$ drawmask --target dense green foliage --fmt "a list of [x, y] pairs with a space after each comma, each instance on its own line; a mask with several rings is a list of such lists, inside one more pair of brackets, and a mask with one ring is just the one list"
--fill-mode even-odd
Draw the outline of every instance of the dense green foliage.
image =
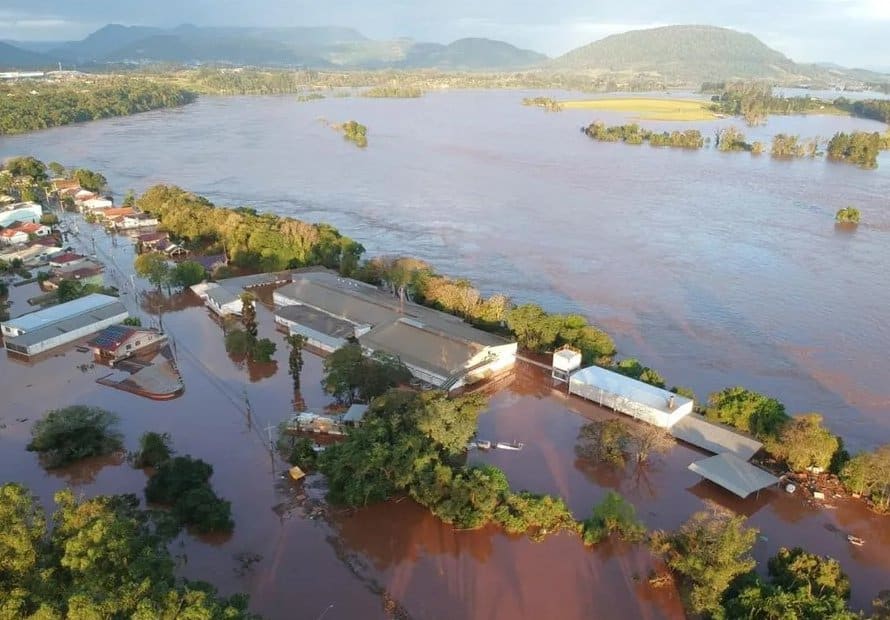
[[769, 562], [769, 579], [763, 580], [753, 572], [739, 578], [728, 590], [723, 603], [723, 615], [728, 618], [762, 618], [766, 620], [805, 619], [819, 620], [829, 618], [836, 620], [854, 620], [861, 617], [847, 609], [847, 600], [850, 594], [850, 583], [836, 560], [808, 553], [799, 548], [791, 549], [782, 548]]
[[531, 106], [540, 107], [549, 112], [558, 112], [563, 110], [563, 106], [557, 101], [549, 97], [537, 96], [539, 97], [528, 98], [524, 98], [522, 102], [523, 106]]
[[735, 127], [730, 126], [720, 131], [717, 135], [715, 140], [715, 144], [718, 150], [723, 152], [740, 151], [752, 151], [752, 145], [746, 142], [744, 134]]
[[511, 309], [507, 312], [506, 323], [521, 347], [537, 352], [546, 352], [563, 345], [568, 345], [580, 350], [585, 362], [608, 362], [615, 351], [614, 342], [608, 334], [589, 324], [583, 316], [572, 314], [566, 315], [546, 313], [541, 307], [534, 304], [526, 304]]
[[309, 439], [305, 437], [299, 437], [288, 433], [286, 428], [287, 424], [286, 421], [279, 429], [279, 435], [276, 445], [279, 451], [288, 463], [292, 465], [299, 466], [305, 473], [314, 470], [317, 464], [317, 454], [313, 448], [313, 442]]
[[155, 473], [149, 480], [145, 490], [146, 501], [172, 507], [174, 514], [181, 524], [194, 527], [196, 531], [203, 533], [232, 530], [234, 526], [231, 516], [231, 508], [230, 503], [217, 497], [210, 486], [209, 480], [213, 472], [212, 466], [199, 459], [188, 456], [173, 458], [163, 462], [158, 466]]
[[366, 147], [368, 143], [367, 136], [367, 127], [353, 120], [350, 120], [341, 126], [344, 136], [344, 138], [352, 142], [359, 147]]
[[752, 433], [756, 437], [763, 439], [775, 435], [781, 427], [788, 419], [784, 406], [777, 400], [756, 392], [748, 390], [740, 386], [725, 389], [719, 392], [712, 393], [709, 397], [706, 416], [712, 420], [733, 426], [743, 431]]
[[411, 379], [410, 370], [396, 358], [379, 353], [371, 356], [365, 356], [359, 344], [347, 344], [329, 355], [324, 361], [325, 374], [322, 384], [326, 392], [335, 397], [339, 402], [350, 404], [357, 399], [363, 402], [369, 402], [373, 399], [384, 394], [391, 388], [407, 382]]
[[165, 283], [169, 283], [171, 270], [169, 264], [163, 255], [155, 253], [144, 253], [136, 256], [134, 263], [134, 270], [140, 276], [145, 278], [159, 290]]
[[226, 351], [232, 355], [244, 357], [254, 362], [261, 363], [268, 363], [272, 361], [272, 357], [277, 349], [277, 345], [268, 338], [264, 338], [260, 339], [241, 329], [235, 329], [227, 332], [224, 339]]
[[814, 414], [796, 416], [786, 421], [780, 428], [777, 437], [768, 437], [765, 442], [766, 449], [773, 455], [786, 463], [792, 471], [801, 472], [811, 468], [828, 469], [841, 446], [839, 438], [822, 426], [822, 415]]
[[0, 86], [0, 135], [20, 133], [91, 120], [132, 114], [155, 109], [183, 105], [194, 101], [195, 93], [153, 80], [115, 77], [65, 83], [40, 82], [36, 87], [31, 83], [8, 84]]
[[271, 214], [258, 214], [252, 209], [234, 209], [218, 208], [205, 199], [173, 186], [158, 185], [147, 190], [136, 202], [141, 209], [158, 217], [163, 229], [199, 248], [224, 248], [232, 262], [237, 266], [273, 271], [312, 265], [322, 265], [339, 270], [347, 275], [354, 269], [365, 248], [326, 224], [311, 224], [290, 218], [284, 218]]
[[145, 432], [140, 438], [139, 443], [139, 450], [132, 455], [133, 466], [137, 468], [156, 468], [170, 459], [173, 453], [171, 445], [172, 440], [168, 433]]
[[656, 371], [648, 367], [644, 366], [635, 358], [626, 358], [618, 363], [610, 369], [621, 374], [663, 389], [665, 385], [664, 378]]
[[150, 513], [140, 510], [138, 499], [132, 495], [78, 499], [70, 489], [55, 494], [56, 512], [48, 519], [37, 500], [23, 487], [13, 484], [0, 485], [0, 616], [7, 618], [61, 619], [130, 618], [137, 620], [171, 619], [232, 620], [249, 618], [246, 597], [238, 595], [227, 600], [218, 598], [210, 585], [178, 580], [174, 573], [175, 564], [167, 547], [169, 540]]
[[835, 222], [843, 224], [859, 224], [861, 216], [860, 212], [857, 208], [850, 206], [839, 209], [835, 216]]
[[781, 133], [775, 135], [772, 140], [771, 153], [772, 157], [781, 158], [815, 157], [818, 153], [818, 141], [813, 139], [806, 141], [801, 141], [800, 136]]
[[76, 405], [50, 411], [40, 420], [35, 423], [32, 429], [32, 441], [27, 445], [28, 450], [40, 453], [43, 463], [50, 468], [61, 467], [84, 458], [109, 454], [122, 448], [122, 438], [115, 428], [118, 418], [115, 414], [100, 408]]
[[857, 101], [850, 101], [845, 98], [839, 98], [834, 101], [835, 106], [857, 117], [868, 118], [890, 124], [890, 100], [882, 99], [861, 100]]
[[113, 289], [107, 289], [100, 285], [80, 281], [66, 278], [59, 281], [56, 293], [59, 303], [63, 303], [77, 299], [93, 293], [116, 294]]
[[102, 191], [107, 185], [107, 180], [102, 174], [83, 168], [75, 170], [71, 175], [71, 178], [77, 181], [81, 188], [91, 191], [96, 192]]
[[21, 156], [12, 158], [5, 162], [4, 169], [10, 173], [15, 178], [21, 178], [28, 179], [36, 183], [42, 183], [48, 180], [47, 169], [43, 162], [31, 156]]
[[142, 323], [141, 318], [137, 317], [132, 317], [132, 316], [123, 320], [122, 323], [124, 325], [136, 327], [141, 327]]
[[744, 527], [744, 518], [716, 508], [707, 512], [697, 512], [684, 523], [678, 531], [672, 533], [654, 532], [651, 538], [652, 550], [663, 557], [668, 566], [684, 579], [684, 595], [687, 601], [687, 607], [695, 614], [719, 614], [723, 595], [735, 578], [753, 569], [756, 564], [750, 553], [757, 535], [757, 530]]
[[698, 149], [704, 147], [704, 140], [699, 130], [691, 130], [667, 132], [660, 133], [645, 129], [636, 124], [632, 124], [608, 127], [601, 121], [596, 121], [584, 129], [585, 134], [595, 140], [607, 142], [616, 142], [620, 141], [634, 145], [638, 145], [648, 141], [652, 146]]
[[640, 541], [645, 534], [645, 528], [636, 516], [635, 507], [624, 499], [621, 495], [613, 491], [609, 491], [601, 502], [594, 507], [591, 518], [584, 521], [582, 534], [584, 542], [589, 545], [599, 542], [614, 533], [618, 534], [622, 539], [630, 541]]
[[300, 376], [304, 363], [302, 352], [308, 340], [303, 334], [293, 334], [286, 337], [286, 341], [290, 348], [288, 362], [288, 369], [293, 381], [293, 387], [295, 392], [300, 390], [301, 382]]
[[828, 143], [827, 154], [829, 159], [853, 163], [865, 168], [877, 168], [877, 157], [882, 145], [882, 139], [880, 133], [855, 132], [849, 133], [837, 132]]
[[832, 104], [809, 96], [789, 97], [781, 97], [773, 95], [772, 85], [768, 82], [753, 81], [755, 82], [736, 82], [723, 86], [721, 94], [712, 97], [714, 111], [724, 114], [743, 117], [750, 126], [763, 123], [770, 114], [783, 115], [800, 114], [822, 110]]
[[385, 500], [397, 494], [406, 493], [445, 522], [462, 529], [477, 528], [494, 521], [513, 533], [527, 533], [535, 539], [562, 529], [577, 531], [578, 527], [562, 500], [524, 493], [513, 494], [502, 471], [489, 466], [459, 466], [458, 460], [476, 430], [476, 418], [486, 403], [478, 394], [450, 399], [440, 392], [418, 393], [394, 390], [373, 402], [361, 426], [351, 431], [345, 442], [328, 447], [319, 457], [320, 470], [328, 477], [330, 498], [335, 502], [358, 506]]
[[177, 264], [168, 276], [172, 285], [183, 289], [202, 282], [205, 278], [205, 269], [200, 263], [186, 260]]
[[867, 496], [878, 511], [885, 512], [890, 511], [890, 444], [879, 447], [874, 452], [863, 452], [856, 455], [845, 464], [841, 472], [841, 478], [845, 485], [853, 492]]
[[409, 86], [395, 84], [393, 85], [376, 86], [362, 92], [362, 96], [372, 98], [417, 98], [422, 97], [423, 92], [420, 88]]

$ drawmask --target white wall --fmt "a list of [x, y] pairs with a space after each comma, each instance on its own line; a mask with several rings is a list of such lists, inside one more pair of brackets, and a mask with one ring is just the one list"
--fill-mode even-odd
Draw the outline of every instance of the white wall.
[[73, 331], [64, 333], [35, 344], [27, 348], [28, 355], [34, 355], [74, 341], [97, 332], [107, 327], [121, 322], [129, 316], [125, 310], [123, 313]]

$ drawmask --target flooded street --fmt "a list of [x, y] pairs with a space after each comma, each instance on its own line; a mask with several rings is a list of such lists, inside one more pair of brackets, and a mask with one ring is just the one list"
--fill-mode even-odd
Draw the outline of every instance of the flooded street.
[[[428, 259], [442, 271], [553, 309], [580, 311], [615, 334], [621, 353], [639, 357], [675, 383], [691, 385], [698, 394], [739, 383], [783, 399], [792, 413], [818, 410], [854, 451], [890, 441], [890, 390], [883, 361], [890, 343], [886, 309], [890, 303], [890, 160], [885, 152], [876, 171], [810, 160], [788, 162], [708, 151], [689, 153], [591, 142], [577, 130], [593, 118], [579, 111], [551, 114], [518, 105], [522, 92], [437, 93], [415, 101], [328, 100], [299, 105], [293, 98], [204, 99], [185, 108], [0, 139], [0, 156], [22, 153], [102, 170], [118, 194], [160, 182], [175, 183], [217, 200], [332, 223], [374, 252], [400, 252]], [[645, 550], [613, 541], [590, 548], [565, 533], [538, 544], [491, 529], [458, 533], [407, 499], [312, 520], [293, 504], [297, 486], [282, 477], [286, 466], [269, 451], [268, 430], [294, 410], [286, 347], [267, 307], [259, 310], [260, 334], [279, 345], [272, 365], [239, 365], [225, 353], [222, 329], [193, 294], [165, 295], [129, 289], [133, 245], [121, 236], [114, 245], [99, 229], [82, 225], [81, 248], [95, 248], [130, 312], [168, 331], [186, 387], [182, 397], [158, 403], [94, 383], [106, 371], [71, 346], [30, 364], [0, 353], [0, 481], [24, 482], [49, 506], [53, 492], [68, 485], [85, 494], [142, 493], [147, 477], [120, 458], [89, 461], [69, 469], [47, 472], [26, 448], [31, 426], [46, 410], [72, 404], [97, 405], [119, 413], [128, 451], [145, 431], [170, 432], [178, 452], [211, 462], [216, 493], [231, 501], [236, 528], [229, 538], [182, 537], [173, 546], [183, 575], [212, 582], [225, 593], [249, 592], [252, 610], [269, 618], [384, 618], [398, 610], [413, 618], [539, 618], [544, 617], [663, 618], [683, 617], [675, 588], [654, 589], [646, 582], [653, 562]], [[866, 609], [890, 575], [890, 526], [852, 501], [824, 511], [773, 488], [742, 502], [685, 469], [702, 454], [682, 445], [640, 470], [596, 466], [576, 457], [573, 444], [585, 419], [608, 415], [593, 405], [555, 392], [537, 370], [522, 365], [513, 382], [494, 395], [479, 422], [479, 437], [526, 443], [523, 451], [472, 452], [469, 459], [502, 467], [513, 488], [560, 495], [580, 520], [613, 488], [632, 501], [648, 528], [675, 528], [709, 500], [747, 515], [761, 533], [754, 552], [761, 565], [782, 545], [835, 556], [851, 578], [853, 609]], [[776, 119], [750, 133], [751, 139], [783, 130], [825, 136], [842, 129], [876, 127], [867, 121], [833, 117]], [[308, 409], [321, 409], [331, 401], [321, 390], [322, 359], [306, 353], [301, 395]], [[334, 123], [352, 118], [369, 125], [369, 149], [357, 150], [316, 120], [322, 116]], [[852, 234], [834, 231], [833, 213], [848, 203], [861, 209], [864, 223]], [[13, 317], [25, 311], [36, 284], [11, 290]], [[238, 559], [254, 553], [262, 558], [246, 570]], [[849, 545], [847, 532], [869, 541], [863, 548]], [[707, 135], [725, 122], [703, 125]]]

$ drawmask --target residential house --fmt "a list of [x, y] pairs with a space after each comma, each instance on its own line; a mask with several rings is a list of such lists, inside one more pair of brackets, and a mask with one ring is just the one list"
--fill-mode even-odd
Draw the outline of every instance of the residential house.
[[71, 252], [65, 252], [52, 257], [49, 262], [50, 267], [59, 268], [71, 268], [84, 262], [87, 261], [87, 257]]
[[36, 237], [45, 237], [50, 235], [51, 231], [50, 227], [38, 223], [28, 222], [23, 223], [15, 223], [6, 229], [20, 231], [26, 234], [29, 239], [32, 234]]
[[87, 344], [98, 361], [106, 363], [112, 366], [117, 362], [131, 356], [144, 349], [158, 345], [167, 340], [166, 336], [157, 330], [140, 328], [122, 325], [112, 325], [102, 330], [91, 340]]
[[6, 228], [0, 232], [0, 242], [4, 245], [18, 245], [27, 243], [29, 238], [27, 233], [18, 228]]
[[208, 273], [213, 273], [218, 267], [225, 266], [229, 263], [225, 254], [218, 255], [200, 256], [198, 255], [194, 256], [189, 259], [202, 265]]
[[113, 220], [127, 216], [131, 216], [135, 214], [135, 210], [131, 207], [115, 207], [111, 206], [107, 208], [101, 208], [100, 210], [96, 210], [94, 214], [98, 219]]
[[73, 195], [82, 189], [77, 180], [73, 179], [54, 179], [51, 181], [51, 185], [54, 192], [61, 196], [66, 195]]
[[76, 205], [80, 206], [84, 202], [91, 199], [98, 198], [98, 194], [94, 192], [84, 189], [80, 189], [74, 193], [73, 197]]
[[110, 209], [114, 206], [112, 200], [102, 197], [94, 197], [81, 202], [79, 206], [82, 212], [98, 215], [101, 210], [106, 209]]
[[114, 228], [118, 230], [131, 230], [156, 226], [159, 226], [159, 220], [149, 214], [140, 212], [129, 215], [124, 215], [117, 218], [114, 224]]
[[[208, 308], [220, 316], [240, 316], [243, 312], [243, 303], [239, 294], [233, 290], [216, 283], [211, 283], [205, 282], [190, 287], [205, 303]], [[255, 307], [255, 302], [251, 302]]]
[[168, 233], [164, 232], [152, 232], [141, 234], [135, 237], [138, 252], [159, 251], [158, 244], [168, 241], [169, 237]]

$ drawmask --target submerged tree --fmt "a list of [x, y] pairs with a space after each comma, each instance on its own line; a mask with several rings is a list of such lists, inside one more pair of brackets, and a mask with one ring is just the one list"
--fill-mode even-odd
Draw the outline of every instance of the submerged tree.
[[293, 387], [295, 392], [300, 392], [300, 374], [304, 363], [302, 350], [308, 340], [303, 334], [292, 334], [287, 337], [287, 341], [290, 346], [289, 361], [289, 372], [293, 380]]
[[61, 467], [84, 458], [105, 455], [119, 450], [122, 446], [122, 435], [115, 429], [119, 418], [115, 414], [100, 408], [77, 405], [47, 412], [44, 418], [36, 422], [32, 430], [32, 441], [27, 445], [28, 450], [40, 453], [46, 466], [50, 468]]
[[245, 332], [253, 339], [258, 338], [258, 331], [257, 318], [255, 304], [255, 296], [248, 292], [243, 292], [240, 298], [242, 305], [242, 312], [241, 321]]

